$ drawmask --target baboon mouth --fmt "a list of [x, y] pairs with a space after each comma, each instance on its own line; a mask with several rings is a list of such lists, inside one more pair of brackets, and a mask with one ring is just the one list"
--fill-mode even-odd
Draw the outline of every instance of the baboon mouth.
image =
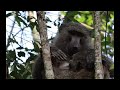
[[72, 51], [74, 55], [76, 53], [80, 51], [76, 48], [73, 48]]
[[76, 53], [80, 51], [76, 49], [73, 49], [69, 51], [70, 56], [71, 56]]

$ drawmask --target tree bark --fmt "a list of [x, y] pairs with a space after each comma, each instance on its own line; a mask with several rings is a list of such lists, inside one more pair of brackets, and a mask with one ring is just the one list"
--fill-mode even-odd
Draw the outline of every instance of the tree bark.
[[42, 51], [42, 55], [44, 63], [45, 73], [46, 79], [54, 79], [54, 75], [52, 65], [50, 53], [50, 49], [48, 41], [47, 37], [48, 39], [47, 34], [47, 29], [46, 31], [47, 28], [45, 24], [45, 16], [44, 11], [37, 11], [37, 17], [38, 21], [39, 31], [41, 42]]
[[95, 27], [94, 25], [95, 33], [95, 45], [94, 43], [95, 47], [95, 79], [103, 79], [104, 77], [103, 67], [102, 63], [101, 54], [101, 41], [100, 30], [101, 22], [100, 15], [100, 11], [95, 11], [94, 14], [94, 19]]

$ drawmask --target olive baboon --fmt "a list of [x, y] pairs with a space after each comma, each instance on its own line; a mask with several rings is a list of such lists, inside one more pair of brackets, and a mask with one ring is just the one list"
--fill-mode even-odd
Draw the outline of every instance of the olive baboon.
[[[93, 79], [94, 77], [94, 51], [93, 47], [91, 43], [91, 31], [89, 30], [81, 24], [79, 23], [75, 23], [69, 22], [71, 23], [65, 23], [60, 26], [59, 31], [57, 34], [50, 47], [51, 49], [51, 58], [53, 66], [53, 70], [55, 75], [55, 79]], [[33, 70], [33, 74], [32, 74], [34, 79], [43, 79], [45, 78], [44, 71], [44, 67], [42, 59], [42, 56], [36, 60]]]

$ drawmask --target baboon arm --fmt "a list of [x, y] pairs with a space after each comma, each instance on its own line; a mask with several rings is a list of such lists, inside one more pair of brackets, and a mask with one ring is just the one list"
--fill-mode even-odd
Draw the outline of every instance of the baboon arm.
[[44, 69], [44, 65], [43, 60], [39, 55], [37, 59], [36, 59], [34, 64], [33, 67], [32, 73], [33, 79], [44, 79], [45, 77], [45, 76], [44, 72], [45, 74]]

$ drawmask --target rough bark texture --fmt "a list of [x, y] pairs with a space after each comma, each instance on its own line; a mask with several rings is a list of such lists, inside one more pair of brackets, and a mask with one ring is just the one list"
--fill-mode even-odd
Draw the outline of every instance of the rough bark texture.
[[37, 17], [38, 21], [39, 31], [41, 41], [42, 53], [44, 63], [45, 73], [46, 79], [54, 79], [54, 75], [51, 61], [50, 50], [49, 44], [47, 38], [47, 34], [45, 22], [45, 15], [43, 11], [37, 11]]
[[100, 11], [95, 11], [94, 14], [94, 18], [95, 28], [94, 26], [95, 30], [95, 79], [103, 79], [104, 77], [103, 67], [102, 63], [101, 54], [101, 42], [100, 29], [101, 24], [100, 26], [101, 23], [100, 16]]

